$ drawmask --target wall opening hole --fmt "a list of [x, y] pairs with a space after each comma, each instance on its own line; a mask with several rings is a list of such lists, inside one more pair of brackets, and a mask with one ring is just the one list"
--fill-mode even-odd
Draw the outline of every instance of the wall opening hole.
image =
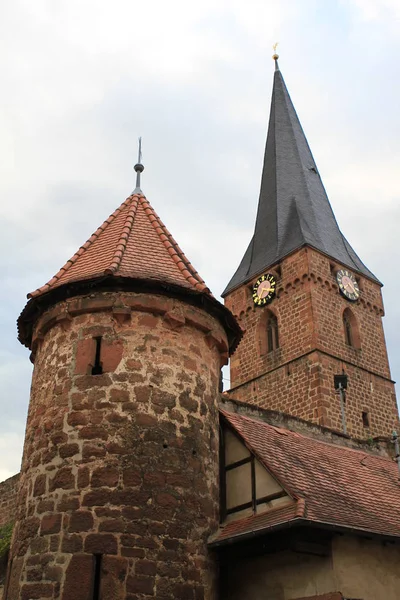
[[168, 448], [168, 443], [166, 442], [163, 443], [163, 447], [164, 449]]
[[370, 425], [369, 417], [369, 413], [367, 411], [363, 411], [362, 414], [362, 419], [363, 427], [368, 428]]
[[95, 355], [94, 364], [91, 371], [92, 375], [96, 375], [101, 374], [103, 373], [102, 366], [100, 361], [101, 351], [101, 346], [102, 338], [100, 337], [96, 337], [95, 339], [94, 337], [95, 343]]
[[93, 591], [92, 600], [100, 600], [100, 592], [101, 576], [102, 554], [94, 554], [93, 577]]
[[194, 448], [192, 451], [192, 455], [194, 456], [198, 453], [197, 452]]

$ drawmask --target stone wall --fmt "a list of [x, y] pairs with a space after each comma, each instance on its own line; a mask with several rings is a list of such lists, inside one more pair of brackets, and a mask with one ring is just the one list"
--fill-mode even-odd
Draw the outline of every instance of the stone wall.
[[400, 546], [392, 544], [386, 544], [378, 540], [363, 539], [347, 535], [335, 535], [332, 541], [331, 552], [326, 556], [315, 556], [303, 553], [286, 551], [247, 559], [242, 558], [236, 562], [232, 562], [224, 568], [221, 586], [221, 600], [257, 600], [262, 597], [271, 600], [326, 599], [341, 598], [340, 592], [344, 598], [355, 598], [365, 600], [398, 600], [400, 585]]
[[16, 506], [16, 500], [18, 491], [19, 479], [20, 475], [17, 474], [0, 483], [0, 527], [14, 521], [15, 520]]
[[[382, 322], [383, 308], [380, 285], [363, 277], [358, 277], [362, 296], [358, 302], [352, 304], [340, 295], [334, 272], [341, 266], [332, 264], [329, 258], [310, 248], [303, 248], [284, 259], [276, 269], [277, 285], [277, 297], [265, 308], [256, 307], [252, 300], [252, 282], [233, 291], [225, 300], [226, 306], [234, 313], [245, 332], [243, 339], [231, 360], [231, 395], [236, 399], [270, 409], [279, 410], [330, 427], [341, 429], [340, 403], [333, 386], [333, 375], [345, 371], [349, 377], [349, 388], [347, 396], [347, 428], [349, 434], [358, 437], [389, 436], [399, 425], [394, 386], [391, 380]], [[265, 342], [266, 335], [265, 314], [268, 309], [277, 317], [279, 334], [279, 348], [268, 353]], [[343, 312], [350, 309], [357, 327], [360, 349], [346, 344], [343, 322]], [[368, 427], [363, 420], [363, 413], [367, 413]]]
[[[64, 600], [86, 600], [98, 586], [98, 598], [136, 600], [143, 598], [210, 600], [215, 594], [214, 563], [207, 551], [207, 538], [218, 525], [218, 390], [221, 362], [225, 361], [227, 346], [225, 334], [219, 323], [200, 309], [165, 297], [135, 294], [103, 293], [57, 305], [37, 324], [34, 371], [24, 450], [16, 536], [12, 551], [12, 569], [7, 600], [26, 600], [30, 598], [60, 598]], [[95, 338], [100, 338], [102, 374], [92, 375], [96, 351]]]

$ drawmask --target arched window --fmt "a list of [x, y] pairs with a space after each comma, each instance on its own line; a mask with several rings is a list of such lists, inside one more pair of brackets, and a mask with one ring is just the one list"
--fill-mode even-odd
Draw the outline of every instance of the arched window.
[[351, 347], [359, 349], [361, 347], [359, 334], [357, 322], [355, 316], [349, 308], [346, 308], [343, 314], [343, 320], [344, 336], [346, 344]]
[[267, 342], [267, 351], [271, 352], [275, 350], [279, 347], [279, 343], [278, 324], [277, 318], [272, 312], [268, 311], [268, 314], [266, 322]]
[[267, 309], [262, 310], [260, 316], [257, 327], [257, 338], [259, 346], [260, 355], [265, 355], [276, 350], [279, 346], [278, 320], [274, 313]]

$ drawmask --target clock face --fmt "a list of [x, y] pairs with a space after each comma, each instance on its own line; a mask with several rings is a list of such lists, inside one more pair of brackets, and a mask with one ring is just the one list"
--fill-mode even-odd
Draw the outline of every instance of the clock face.
[[360, 296], [360, 292], [358, 284], [353, 274], [351, 274], [348, 270], [342, 269], [337, 272], [336, 277], [339, 286], [339, 290], [345, 298], [352, 301], [356, 301]]
[[267, 273], [258, 278], [253, 287], [253, 299], [254, 303], [258, 306], [263, 306], [272, 300], [276, 292], [276, 281], [274, 275]]

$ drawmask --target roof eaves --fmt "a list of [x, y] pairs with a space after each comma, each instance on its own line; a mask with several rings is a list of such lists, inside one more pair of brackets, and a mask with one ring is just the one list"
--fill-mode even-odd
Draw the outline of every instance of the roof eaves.
[[243, 541], [244, 541], [272, 533], [281, 530], [301, 526], [307, 524], [307, 520], [300, 517], [296, 517], [293, 519], [287, 520], [270, 526], [257, 528], [248, 531], [235, 534], [231, 536], [220, 539], [214, 536], [214, 539], [209, 539], [208, 543], [208, 547], [212, 548], [216, 548], [229, 545]]
[[256, 528], [250, 531], [238, 533], [231, 536], [220, 539], [214, 535], [212, 539], [209, 540], [208, 545], [211, 548], [216, 548], [233, 544], [263, 536], [269, 535], [277, 531], [295, 527], [309, 527], [342, 533], [346, 533], [359, 536], [366, 536], [379, 539], [384, 539], [400, 543], [400, 533], [396, 534], [385, 532], [381, 532], [370, 529], [360, 528], [348, 525], [332, 523], [324, 521], [314, 520], [296, 516], [295, 518], [272, 525]]

